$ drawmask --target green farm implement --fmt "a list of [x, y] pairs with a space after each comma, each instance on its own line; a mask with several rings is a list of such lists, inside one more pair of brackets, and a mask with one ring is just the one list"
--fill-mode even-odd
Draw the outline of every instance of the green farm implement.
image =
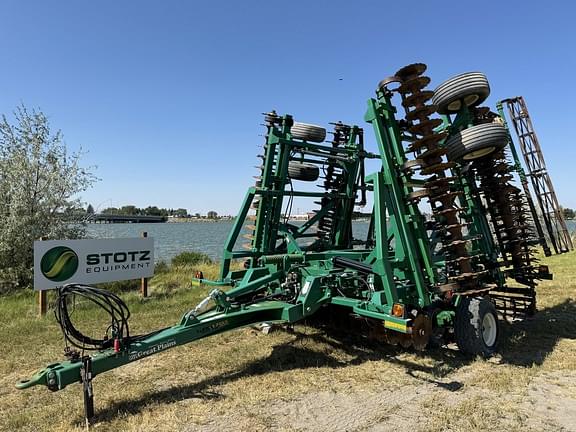
[[[41, 384], [56, 392], [77, 381], [83, 384], [87, 419], [93, 415], [92, 380], [94, 376], [161, 351], [233, 329], [260, 323], [289, 325], [307, 319], [359, 333], [376, 340], [418, 350], [454, 342], [465, 355], [489, 356], [497, 350], [500, 318], [519, 319], [536, 313], [536, 280], [551, 277], [546, 267], [536, 265], [533, 248], [547, 241], [533, 229], [537, 216], [528, 193], [514, 184], [514, 178], [525, 178], [503, 115], [480, 105], [491, 93], [487, 79], [481, 72], [459, 74], [430, 91], [423, 63], [406, 66], [378, 84], [374, 98], [369, 99], [364, 120], [372, 126], [378, 151], [365, 150], [363, 128], [334, 122], [328, 143], [325, 128], [295, 121], [291, 115], [265, 113], [265, 141], [255, 185], [249, 188], [225, 245], [218, 281], [199, 280], [214, 287], [208, 297], [182, 317], [178, 324], [146, 335], [132, 336], [128, 330], [128, 310], [120, 298], [92, 287], [69, 285], [61, 288], [56, 313], [67, 340], [81, 350], [68, 350], [69, 360], [51, 364], [17, 385], [20, 390]], [[112, 317], [108, 338], [92, 340], [78, 332], [69, 318], [67, 297], [82, 296], [106, 308]], [[290, 216], [293, 201], [307, 198], [315, 210], [305, 222], [295, 223]], [[353, 226], [355, 208], [369, 206], [367, 237], [355, 238]], [[380, 166], [374, 173], [364, 172], [367, 158]], [[235, 259], [243, 262], [244, 270], [232, 270]], [[96, 349], [95, 355], [84, 355], [84, 349]]]

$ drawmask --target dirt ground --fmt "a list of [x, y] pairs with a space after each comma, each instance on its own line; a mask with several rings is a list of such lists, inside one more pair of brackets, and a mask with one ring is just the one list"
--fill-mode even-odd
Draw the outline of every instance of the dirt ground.
[[428, 380], [424, 375], [419, 383], [402, 386], [396, 389], [362, 391], [351, 386], [347, 391], [316, 391], [295, 399], [279, 400], [263, 405], [246, 406], [241, 412], [217, 417], [202, 426], [194, 425], [182, 430], [213, 432], [227, 430], [233, 425], [236, 430], [250, 430], [254, 425], [254, 419], [271, 430], [302, 431], [383, 432], [403, 430], [410, 431], [459, 431], [482, 430], [489, 425], [491, 431], [576, 431], [576, 373], [545, 373], [537, 376], [524, 388], [494, 398], [494, 393], [488, 388], [474, 386], [474, 382], [482, 379], [483, 371], [475, 371], [465, 368], [436, 381]]

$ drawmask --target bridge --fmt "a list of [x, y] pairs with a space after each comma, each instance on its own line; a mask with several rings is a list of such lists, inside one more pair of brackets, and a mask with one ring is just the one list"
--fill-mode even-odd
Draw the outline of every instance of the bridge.
[[98, 213], [89, 218], [89, 222], [96, 223], [162, 223], [168, 221], [166, 216], [134, 215], [128, 215], [106, 214]]

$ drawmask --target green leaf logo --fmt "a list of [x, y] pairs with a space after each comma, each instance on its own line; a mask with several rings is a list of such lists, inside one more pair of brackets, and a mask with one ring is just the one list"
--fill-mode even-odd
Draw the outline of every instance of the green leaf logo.
[[47, 251], [41, 259], [40, 268], [43, 275], [48, 279], [52, 281], [59, 282], [66, 280], [72, 277], [75, 273], [77, 271], [79, 262], [77, 254], [70, 248], [63, 246], [57, 246]]

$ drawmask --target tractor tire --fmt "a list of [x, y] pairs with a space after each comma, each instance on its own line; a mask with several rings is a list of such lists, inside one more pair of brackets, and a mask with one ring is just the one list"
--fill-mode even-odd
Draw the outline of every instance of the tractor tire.
[[288, 167], [288, 174], [289, 178], [296, 180], [307, 181], [316, 181], [319, 176], [319, 170], [318, 166], [312, 164], [294, 161], [290, 161]]
[[447, 157], [449, 161], [458, 161], [462, 159], [467, 161], [481, 158], [505, 147], [508, 143], [509, 136], [506, 127], [499, 123], [486, 123], [474, 126], [463, 130], [450, 137], [446, 141], [445, 146], [447, 150]]
[[454, 329], [456, 342], [461, 352], [470, 356], [481, 356], [486, 358], [491, 356], [495, 352], [497, 345], [500, 331], [499, 329], [497, 312], [493, 303], [484, 298], [463, 297], [457, 307], [454, 321]]
[[316, 125], [308, 124], [304, 123], [294, 122], [290, 130], [291, 132], [292, 138], [294, 138], [306, 141], [320, 143], [324, 141], [326, 137], [326, 129]]
[[457, 113], [462, 107], [464, 103], [467, 106], [476, 106], [483, 102], [490, 94], [490, 89], [488, 81], [485, 75], [479, 72], [470, 72], [454, 76], [441, 84], [434, 90], [434, 95], [431, 102], [437, 107], [438, 114], [444, 114]]

